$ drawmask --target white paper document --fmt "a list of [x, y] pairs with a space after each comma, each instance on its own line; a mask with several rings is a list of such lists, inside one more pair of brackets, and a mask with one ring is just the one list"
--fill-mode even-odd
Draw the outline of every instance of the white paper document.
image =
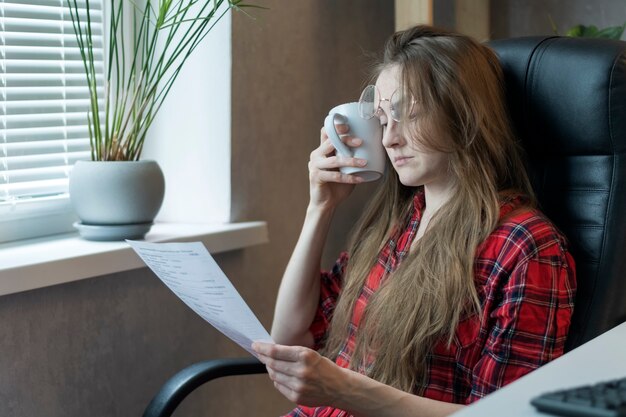
[[253, 341], [273, 342], [270, 336], [201, 242], [181, 243], [155, 243], [126, 240], [153, 272], [160, 278], [162, 282], [193, 310], [217, 329], [256, 357], [256, 355], [250, 348]]

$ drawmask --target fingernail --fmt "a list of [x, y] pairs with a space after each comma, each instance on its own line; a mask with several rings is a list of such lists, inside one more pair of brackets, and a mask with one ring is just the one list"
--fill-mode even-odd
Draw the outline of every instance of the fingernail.
[[357, 162], [359, 166], [365, 166], [367, 164], [367, 160], [365, 159], [359, 159], [361, 158], [357, 159]]
[[352, 138], [350, 142], [351, 145], [357, 146], [361, 144], [362, 142], [362, 140], [358, 138]]
[[348, 119], [344, 116], [340, 114], [336, 114], [334, 118], [333, 117], [334, 124], [338, 125], [341, 124], [345, 124], [347, 120]]

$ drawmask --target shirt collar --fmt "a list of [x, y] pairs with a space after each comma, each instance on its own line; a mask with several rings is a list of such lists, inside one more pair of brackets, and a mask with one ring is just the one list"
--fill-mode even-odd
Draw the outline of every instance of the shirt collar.
[[414, 212], [419, 213], [420, 217], [425, 207], [425, 196], [424, 187], [420, 185], [416, 191], [413, 197], [413, 208]]

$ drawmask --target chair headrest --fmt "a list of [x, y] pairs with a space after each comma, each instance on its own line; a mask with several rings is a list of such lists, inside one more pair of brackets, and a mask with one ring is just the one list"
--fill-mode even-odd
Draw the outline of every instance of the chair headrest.
[[[618, 154], [626, 152], [626, 51], [624, 42], [601, 39], [557, 37], [529, 37], [490, 42], [499, 56], [506, 78], [507, 97], [514, 122], [529, 151], [536, 151], [570, 155], [597, 155]], [[547, 135], [551, 137], [549, 142], [544, 140]]]

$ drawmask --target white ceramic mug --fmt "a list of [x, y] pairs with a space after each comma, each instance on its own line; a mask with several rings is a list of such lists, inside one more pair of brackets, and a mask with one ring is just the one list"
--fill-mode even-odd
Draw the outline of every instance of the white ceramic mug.
[[[384, 174], [386, 156], [382, 141], [382, 126], [377, 118], [365, 119], [359, 115], [358, 103], [354, 102], [339, 105], [330, 110], [329, 115], [325, 118], [324, 127], [326, 132], [338, 155], [346, 157], [362, 158], [368, 161], [364, 167], [341, 167], [340, 171], [345, 174], [357, 175], [365, 181], [376, 181]], [[360, 146], [352, 148], [343, 143], [336, 129], [335, 124], [347, 124], [349, 128], [349, 136], [360, 138], [363, 142]]]

